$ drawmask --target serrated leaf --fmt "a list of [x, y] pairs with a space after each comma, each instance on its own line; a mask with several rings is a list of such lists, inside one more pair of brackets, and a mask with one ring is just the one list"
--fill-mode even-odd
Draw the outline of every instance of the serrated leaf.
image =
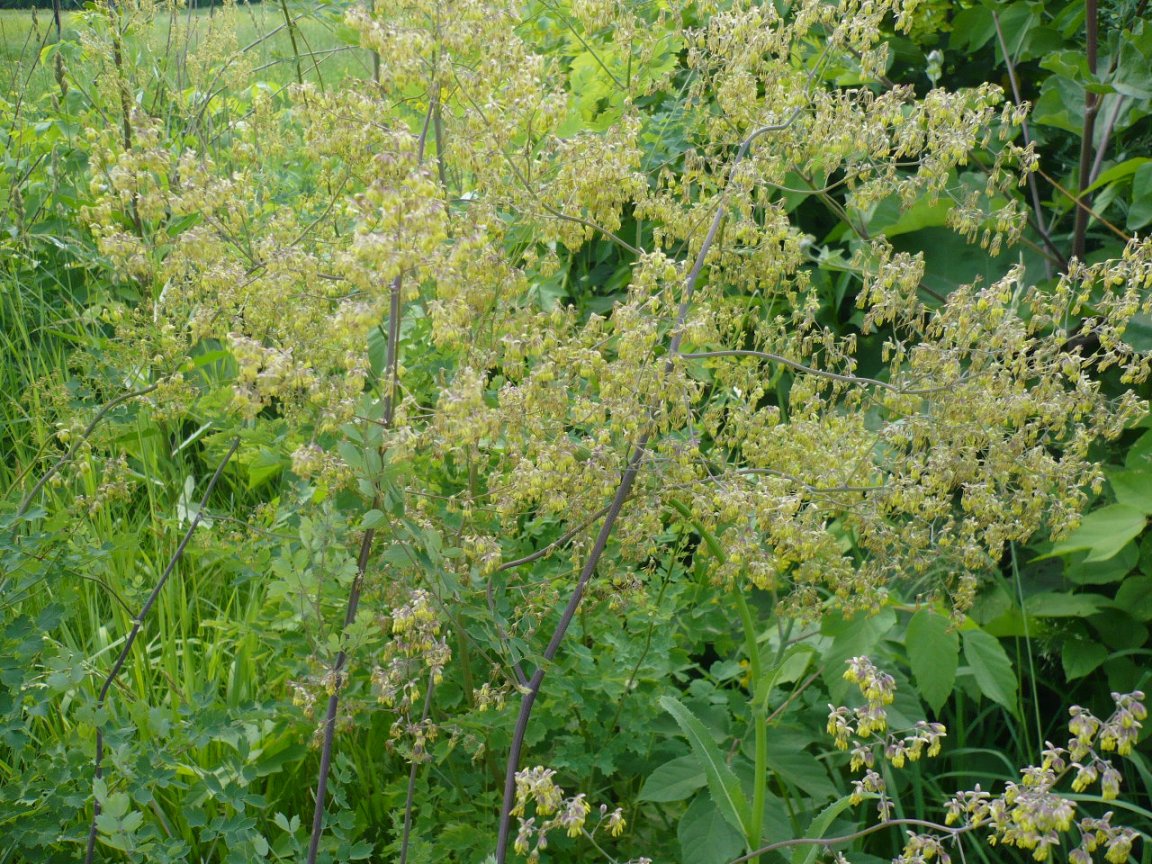
[[1010, 660], [999, 641], [994, 637], [978, 629], [964, 631], [962, 635], [964, 654], [972, 673], [981, 692], [990, 699], [1012, 712], [1016, 712], [1017, 679]]
[[707, 785], [707, 777], [695, 756], [690, 755], [675, 758], [656, 768], [646, 780], [638, 795], [638, 801], [667, 802], [685, 800], [699, 789]]
[[1046, 557], [1063, 555], [1078, 551], [1089, 550], [1085, 561], [1104, 561], [1114, 556], [1129, 542], [1143, 531], [1147, 522], [1145, 514], [1138, 509], [1125, 504], [1116, 504], [1103, 507], [1086, 515], [1080, 526], [1061, 542], [1056, 544]]
[[934, 712], [939, 712], [952, 692], [959, 661], [959, 639], [948, 619], [928, 609], [922, 609], [913, 615], [906, 632], [905, 642], [916, 687], [921, 696]]
[[660, 706], [672, 715], [687, 738], [694, 754], [704, 771], [712, 798], [720, 812], [729, 823], [746, 837], [750, 834], [751, 817], [750, 807], [738, 780], [705, 727], [686, 706], [670, 696], [664, 696], [659, 699]]
[[375, 529], [384, 524], [386, 520], [385, 514], [380, 509], [372, 509], [363, 514], [360, 526], [361, 530]]
[[707, 796], [700, 796], [690, 806], [681, 818], [676, 830], [681, 848], [681, 860], [695, 864], [725, 864], [738, 856], [745, 848], [745, 842], [741, 834], [725, 819], [716, 806]]

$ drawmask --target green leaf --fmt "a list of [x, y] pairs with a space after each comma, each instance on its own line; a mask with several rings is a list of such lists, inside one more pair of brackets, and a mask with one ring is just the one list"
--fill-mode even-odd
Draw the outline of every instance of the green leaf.
[[1134, 157], [1111, 167], [1099, 174], [1094, 182], [1084, 192], [1093, 192], [1113, 182], [1132, 176], [1143, 166], [1147, 166], [1152, 162], [1152, 158], [1146, 157]]
[[1132, 230], [1142, 228], [1152, 222], [1152, 160], [1148, 160], [1134, 174], [1132, 184], [1131, 202], [1127, 217], [1127, 229]]
[[265, 484], [291, 464], [291, 460], [282, 454], [267, 448], [261, 448], [248, 462], [247, 466], [248, 480], [248, 490], [254, 490]]
[[853, 685], [843, 679], [846, 661], [852, 657], [872, 654], [883, 637], [896, 625], [896, 615], [891, 609], [885, 609], [875, 615], [860, 614], [846, 621], [836, 616], [825, 616], [821, 628], [824, 635], [833, 637], [833, 643], [825, 653], [823, 677], [831, 699], [839, 705]]
[[1099, 611], [1102, 606], [1108, 603], [1107, 598], [1097, 594], [1072, 594], [1065, 592], [1045, 592], [1033, 595], [1025, 599], [1024, 606], [1026, 614], [1040, 618], [1087, 617]]
[[1085, 562], [1083, 552], [1075, 553], [1066, 559], [1065, 576], [1069, 582], [1079, 585], [1100, 585], [1120, 582], [1139, 562], [1140, 554], [1135, 543], [1129, 543], [1116, 555], [1106, 561]]
[[1069, 682], [1085, 676], [1100, 666], [1109, 657], [1109, 651], [1105, 646], [1097, 642], [1091, 642], [1078, 639], [1069, 639], [1062, 645], [1062, 663], [1065, 676]]
[[935, 712], [939, 712], [952, 692], [959, 661], [959, 638], [948, 619], [928, 609], [923, 609], [914, 614], [908, 626], [905, 639], [910, 664], [917, 689], [924, 700]]
[[913, 232], [929, 227], [946, 226], [949, 212], [954, 208], [953, 200], [942, 196], [932, 203], [927, 197], [919, 198], [910, 208], [902, 205], [898, 196], [892, 195], [874, 208], [868, 223], [869, 234], [877, 235], [881, 234], [890, 237]]
[[719, 810], [731, 825], [746, 837], [750, 834], [751, 816], [750, 807], [738, 780], [704, 725], [680, 701], [668, 696], [659, 698], [660, 707], [672, 715], [687, 738], [695, 756], [705, 772], [710, 792]]
[[806, 794], [819, 802], [835, 796], [837, 789], [830, 779], [823, 763], [812, 754], [803, 749], [790, 749], [774, 746], [773, 737], [770, 730], [767, 758], [767, 767], [786, 782], [792, 784]]
[[699, 796], [681, 818], [676, 830], [681, 848], [681, 860], [695, 864], [723, 864], [739, 856], [745, 848], [744, 838], [721, 814], [714, 803], [706, 796]]
[[378, 509], [372, 509], [363, 514], [360, 526], [361, 530], [375, 529], [385, 523], [386, 517], [384, 513]]
[[994, 637], [978, 629], [963, 631], [963, 642], [964, 654], [972, 673], [981, 692], [990, 699], [1014, 713], [1016, 708], [1017, 679], [1010, 660], [999, 641]]
[[675, 758], [656, 768], [646, 780], [638, 795], [638, 800], [656, 802], [668, 802], [684, 800], [691, 797], [693, 793], [707, 784], [707, 778], [696, 756], [689, 755]]
[[1112, 490], [1118, 503], [1134, 508], [1145, 514], [1152, 514], [1152, 468], [1126, 468], [1124, 469], [1110, 469], [1105, 472]]
[[1120, 33], [1120, 47], [1116, 71], [1111, 83], [1117, 92], [1135, 99], [1143, 100], [1152, 97], [1152, 27], [1145, 26], [1141, 21], [1141, 26]]
[[1076, 551], [1089, 550], [1086, 561], [1103, 561], [1111, 558], [1144, 530], [1147, 520], [1145, 514], [1138, 509], [1124, 504], [1106, 506], [1087, 514], [1078, 528], [1062, 541], [1056, 544], [1048, 555], [1042, 557], [1065, 555]]
[[987, 42], [995, 37], [996, 29], [991, 10], [978, 4], [956, 14], [953, 23], [949, 47], [963, 54], [974, 52], [984, 46]]
[[[808, 839], [818, 839], [823, 837], [834, 821], [847, 809], [853, 806], [852, 796], [844, 796], [826, 807], [813, 821], [804, 836]], [[792, 852], [791, 860], [792, 864], [812, 864], [821, 850], [820, 844], [798, 845]], [[865, 800], [876, 796], [864, 795]]]
[[1146, 575], [1140, 575], [1126, 579], [1117, 592], [1115, 599], [1115, 605], [1137, 621], [1147, 621], [1152, 620], [1152, 576]]

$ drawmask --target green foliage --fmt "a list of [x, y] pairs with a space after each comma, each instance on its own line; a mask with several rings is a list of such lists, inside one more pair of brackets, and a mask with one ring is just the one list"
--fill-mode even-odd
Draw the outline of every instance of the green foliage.
[[[1098, 38], [1085, 35], [1083, 4], [1000, 3], [460, 3], [399, 0], [374, 4], [228, 6], [212, 12], [100, 3], [52, 28], [47, 16], [0, 15], [0, 72], [14, 84], [0, 102], [0, 393], [0, 861], [77, 861], [92, 829], [96, 861], [242, 861], [317, 860], [481, 861], [494, 851], [506, 780], [512, 782], [510, 851], [555, 860], [726, 862], [776, 844], [796, 864], [813, 864], [829, 837], [853, 861], [926, 859], [891, 819], [941, 820], [956, 789], [998, 789], [1050, 755], [1072, 701], [1099, 713], [1116, 693], [1147, 688], [1152, 588], [1147, 412], [1152, 246], [1124, 235], [1152, 224], [1150, 32], [1136, 2], [1105, 5]], [[1124, 816], [1148, 833], [1147, 758], [1135, 741]], [[831, 701], [877, 751], [865, 776], [828, 721]], [[939, 828], [980, 860], [1026, 859], [1037, 848], [1003, 833], [994, 851]], [[318, 835], [310, 827], [323, 753], [333, 755]], [[948, 726], [948, 745], [933, 768], [916, 760], [940, 738], [925, 716]], [[861, 708], [882, 709], [893, 736], [859, 726]], [[1110, 862], [1127, 860], [1121, 828], [1105, 826]], [[1108, 796], [1083, 789], [1076, 806], [1098, 819]], [[120, 669], [115, 660], [137, 622], [142, 634]], [[862, 685], [862, 657], [891, 671]], [[524, 755], [504, 767], [522, 720]], [[169, 567], [155, 606], [140, 611]]]

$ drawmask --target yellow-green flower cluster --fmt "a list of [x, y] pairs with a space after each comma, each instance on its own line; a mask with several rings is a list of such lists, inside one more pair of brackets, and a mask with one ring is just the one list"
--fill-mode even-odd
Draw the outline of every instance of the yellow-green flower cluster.
[[[887, 793], [887, 782], [875, 769], [877, 752], [896, 768], [902, 768], [907, 761], [917, 761], [925, 752], [930, 757], [938, 755], [945, 732], [943, 724], [920, 721], [903, 737], [888, 731], [887, 708], [895, 698], [895, 681], [893, 677], [877, 668], [867, 656], [849, 658], [843, 678], [855, 684], [866, 701], [865, 705], [851, 709], [845, 706], [829, 706], [827, 730], [838, 750], [850, 750], [850, 768], [853, 772], [864, 768], [863, 776], [852, 781], [851, 803], [858, 804], [866, 797], [876, 797], [879, 817], [886, 820], [891, 814], [893, 805]], [[925, 855], [929, 847], [916, 846]]]
[[[599, 821], [594, 827], [586, 828], [587, 820], [592, 808], [584, 793], [566, 797], [563, 789], [554, 782], [555, 771], [539, 766], [518, 771], [515, 776], [515, 798], [512, 813], [518, 820], [518, 833], [512, 845], [516, 853], [527, 856], [528, 862], [537, 862], [548, 845], [548, 833], [561, 828], [571, 839], [586, 834], [591, 837], [602, 827], [613, 837], [619, 837], [627, 827], [621, 807], [610, 812], [606, 804], [599, 807]], [[530, 818], [526, 815], [530, 805], [534, 813]]]
[[1076, 826], [1081, 842], [1068, 859], [1076, 864], [1089, 864], [1096, 849], [1104, 847], [1106, 862], [1122, 864], [1128, 860], [1137, 833], [1126, 827], [1112, 825], [1112, 812], [1101, 818], [1085, 817], [1076, 820], [1077, 803], [1055, 791], [1058, 783], [1074, 771], [1071, 788], [1080, 793], [1098, 782], [1105, 801], [1117, 798], [1121, 776], [1111, 763], [1098, 755], [1097, 749], [1128, 754], [1147, 714], [1142, 691], [1125, 694], [1113, 693], [1116, 710], [1103, 722], [1078, 705], [1070, 708], [1069, 730], [1072, 736], [1066, 748], [1048, 744], [1040, 765], [1022, 769], [1020, 783], [1008, 783], [1004, 792], [996, 798], [978, 788], [957, 794], [947, 805], [947, 822], [988, 827], [990, 843], [1010, 845], [1030, 851], [1036, 861], [1049, 861], [1063, 834]]

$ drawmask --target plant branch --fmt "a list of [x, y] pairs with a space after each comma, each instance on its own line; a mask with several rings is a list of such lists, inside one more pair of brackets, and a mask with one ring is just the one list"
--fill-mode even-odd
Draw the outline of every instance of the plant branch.
[[815, 368], [773, 353], [751, 350], [730, 349], [704, 352], [683, 353], [679, 356], [684, 359], [703, 359], [716, 357], [745, 356], [756, 357], [780, 364], [799, 372], [843, 383], [877, 387], [902, 395], [926, 395], [954, 388], [955, 382], [951, 385], [924, 389], [910, 390], [876, 379], [860, 376], [841, 374]]
[[[1089, 212], [1087, 204], [1090, 199], [1086, 190], [1091, 182], [1091, 167], [1093, 163], [1093, 141], [1097, 116], [1100, 102], [1099, 95], [1085, 88], [1084, 120], [1080, 148], [1077, 205], [1074, 227], [1072, 253], [1077, 259], [1083, 260], [1085, 252], [1086, 234]], [[1085, 0], [1086, 18], [1086, 57], [1089, 73], [1094, 77], [1097, 72], [1098, 32], [1098, 0]]]
[[[1056, 257], [1062, 270], [1068, 266], [1065, 258], [1044, 227], [1043, 209], [1038, 186], [1033, 172], [1029, 171], [1027, 175], [1029, 194], [1033, 208], [1035, 221], [1035, 228], [1045, 245]], [[993, 18], [998, 40], [1007, 70], [1015, 104], [1019, 109], [1024, 105], [1014, 58], [1010, 55], [998, 13], [993, 10]], [[1020, 123], [1025, 146], [1032, 146], [1032, 139], [1027, 119], [1023, 118]], [[1051, 265], [1046, 257], [1044, 264], [1047, 278], [1052, 278]]]
[[[199, 524], [208, 501], [229, 462], [238, 449], [241, 440], [237, 437], [233, 441], [230, 448], [218, 465], [207, 486], [189, 526], [148, 598], [135, 618], [132, 627], [112, 668], [105, 679], [98, 696], [96, 706], [96, 748], [93, 779], [94, 783], [102, 778], [104, 744], [103, 725], [99, 717], [111, 687], [125, 663], [133, 645], [143, 626], [145, 620], [179, 561]], [[93, 860], [97, 831], [98, 818], [101, 812], [101, 805], [94, 792], [93, 818], [89, 831], [84, 862], [90, 864]]]
[[[376, 530], [370, 527], [364, 533], [358, 554], [356, 575], [349, 591], [341, 637], [341, 647], [332, 668], [333, 690], [329, 697], [324, 724], [324, 734], [317, 783], [309, 847], [306, 860], [308, 864], [315, 864], [323, 828], [327, 784], [334, 745], [335, 723], [344, 671], [348, 657], [347, 647], [343, 640], [355, 620]], [[396, 275], [390, 286], [390, 294], [387, 353], [385, 367], [388, 388], [384, 397], [381, 426], [392, 429], [399, 385], [398, 376], [398, 353], [402, 292], [402, 275]], [[418, 144], [419, 162], [423, 161], [425, 137], [422, 132]], [[427, 132], [427, 120], [423, 130]]]
[[1037, 172], [1058, 191], [1072, 201], [1076, 208], [1083, 211], [1094, 218], [1114, 234], [1125, 242], [1129, 242], [1132, 238], [1122, 230], [1114, 225], [1093, 209], [1076, 194], [1066, 188], [1056, 180], [1038, 168]]
[[1101, 135], [1100, 145], [1097, 149], [1089, 176], [1089, 183], [1095, 183], [1099, 176], [1104, 158], [1105, 158], [1112, 133], [1118, 120], [1119, 115], [1127, 103], [1128, 97], [1123, 95], [1117, 95], [1107, 115]]
[[795, 838], [769, 844], [741, 857], [731, 860], [728, 864], [741, 864], [765, 853], [790, 847], [820, 845], [829, 846], [851, 842], [892, 827], [907, 826], [919, 827], [941, 832], [955, 839], [973, 830], [977, 826], [967, 825], [955, 828], [924, 820], [909, 818], [893, 818], [849, 834], [822, 838]]
[[[414, 753], [410, 768], [406, 794], [399, 864], [407, 864], [412, 818], [414, 808], [415, 788], [419, 763], [418, 754]], [[427, 721], [430, 711], [432, 698], [435, 687], [435, 678], [430, 673], [421, 716], [421, 724]]]
[[[547, 666], [555, 656], [578, 609], [586, 586], [597, 567], [624, 503], [629, 496], [640, 467], [647, 453], [647, 445], [654, 431], [649, 422], [636, 440], [603, 523], [567, 604], [543, 654], [543, 660], [531, 678], [523, 695], [509, 751], [495, 857], [497, 864], [505, 864], [515, 793], [515, 779], [520, 763], [520, 757], [533, 706], [542, 686]], [[745, 138], [734, 157], [728, 173], [728, 183], [722, 193], [708, 232], [687, 275], [663, 371], [664, 378], [671, 374], [679, 355], [688, 314], [696, 285], [726, 212], [724, 202], [738, 168], [754, 142], [765, 134], [788, 128], [800, 114], [801, 108], [797, 107], [783, 123], [760, 127]]]
[[160, 385], [160, 381], [144, 388], [124, 394], [110, 401], [101, 408], [72, 445], [44, 474], [22, 500], [17, 510], [17, 518], [23, 517], [36, 497], [50, 479], [69, 461], [73, 458], [81, 446], [91, 435], [99, 423], [115, 408], [127, 401], [154, 392]]

